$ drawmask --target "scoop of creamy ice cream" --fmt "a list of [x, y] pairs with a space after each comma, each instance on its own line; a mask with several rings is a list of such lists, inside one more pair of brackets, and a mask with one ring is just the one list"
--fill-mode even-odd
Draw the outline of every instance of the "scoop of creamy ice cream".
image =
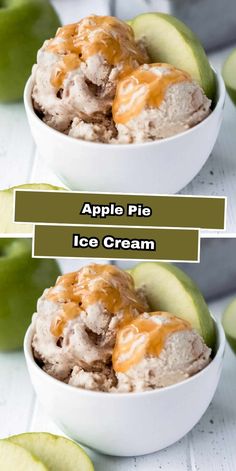
[[59, 28], [54, 39], [47, 40], [37, 54], [37, 63], [33, 68], [33, 87], [32, 96], [35, 108], [41, 114], [44, 121], [53, 128], [66, 133], [75, 117], [91, 122], [91, 119], [99, 121], [106, 115], [111, 112], [111, 107], [115, 92], [118, 77], [130, 70], [149, 60], [143, 47], [135, 41], [133, 32], [130, 26], [114, 17], [91, 15], [76, 23]]
[[35, 331], [32, 344], [35, 356], [45, 371], [58, 379], [82, 386], [86, 380], [90, 386], [98, 383], [98, 372], [108, 379], [108, 384], [113, 384], [114, 374], [111, 367], [111, 358], [118, 326], [123, 322], [127, 322], [148, 308], [147, 305], [141, 296], [135, 290], [132, 278], [129, 274], [112, 265], [98, 265], [94, 264], [85, 267], [76, 272], [59, 277], [54, 287], [45, 290], [37, 305], [37, 312], [33, 317], [33, 323]]
[[117, 142], [124, 143], [141, 142], [164, 138], [171, 136], [184, 131], [200, 122], [209, 115], [210, 111], [211, 102], [205, 95], [203, 91], [197, 83], [192, 80], [189, 74], [169, 64], [161, 63], [154, 64], [145, 64], [140, 66], [119, 80], [113, 105], [113, 118], [118, 130], [118, 137]]
[[168, 386], [181, 381], [196, 373], [205, 367], [209, 363], [210, 359], [211, 349], [206, 346], [198, 333], [192, 329], [189, 323], [166, 312], [156, 312], [152, 313], [144, 313], [137, 317], [118, 331], [116, 342], [113, 353], [113, 367], [117, 377], [118, 382], [116, 390], [120, 392], [143, 391]]

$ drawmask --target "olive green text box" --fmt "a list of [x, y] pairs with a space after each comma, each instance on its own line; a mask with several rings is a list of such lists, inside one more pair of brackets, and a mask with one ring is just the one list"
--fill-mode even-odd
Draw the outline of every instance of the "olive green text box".
[[[199, 235], [197, 230], [156, 229], [108, 227], [88, 226], [90, 227], [36, 225], [35, 227], [33, 255], [37, 257], [56, 257], [89, 258], [127, 259], [146, 260], [190, 261], [194, 262], [198, 262], [199, 246]], [[82, 243], [86, 245], [81, 247]]]
[[[68, 224], [89, 225], [89, 224], [138, 226], [153, 227], [162, 227], [195, 228], [218, 230], [224, 229], [225, 209], [225, 197], [220, 197], [216, 198], [206, 197], [133, 195], [123, 194], [110, 194], [75, 192], [34, 191], [30, 190], [16, 190], [15, 209], [15, 222], [22, 222], [43, 223], [54, 224]], [[81, 214], [82, 211], [86, 212], [85, 204], [89, 204], [92, 212], [102, 210], [111, 212], [114, 206], [120, 206], [119, 215], [106, 214], [101, 218], [102, 213], [92, 217], [89, 213]], [[138, 210], [129, 216], [126, 214], [131, 212], [132, 207]], [[123, 215], [121, 207], [124, 210]]]

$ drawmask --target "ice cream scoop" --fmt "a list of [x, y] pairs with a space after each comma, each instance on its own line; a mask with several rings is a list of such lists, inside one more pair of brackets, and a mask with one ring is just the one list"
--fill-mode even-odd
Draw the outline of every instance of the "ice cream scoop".
[[49, 374], [63, 380], [68, 380], [73, 371], [74, 367], [83, 368], [90, 372], [105, 371], [111, 359], [112, 350], [114, 346], [117, 327], [129, 321], [147, 308], [147, 304], [135, 290], [132, 277], [127, 273], [112, 265], [98, 265], [94, 264], [84, 267], [76, 272], [70, 273], [59, 277], [55, 286], [45, 291], [43, 295], [38, 301], [37, 312], [34, 317], [35, 333], [33, 341], [33, 347], [36, 358], [43, 363], [43, 367]]
[[122, 392], [136, 391], [140, 391], [162, 387], [179, 382], [204, 368], [209, 363], [210, 359], [211, 349], [206, 346], [198, 333], [192, 329], [190, 323], [166, 312], [153, 312], [151, 313], [143, 313], [124, 326], [119, 329], [117, 336], [112, 358], [113, 365], [118, 381], [117, 389]]
[[130, 26], [114, 17], [91, 15], [76, 23], [67, 25], [58, 29], [55, 38], [46, 41], [38, 53], [37, 62], [33, 69], [33, 75], [34, 85], [32, 95], [35, 107], [42, 116], [45, 122], [59, 131], [68, 132], [74, 118], [79, 118], [89, 122], [100, 122], [104, 116], [110, 113], [118, 78], [139, 65], [149, 60], [143, 47], [135, 41], [133, 32]]
[[211, 101], [205, 95], [203, 91], [197, 83], [193, 81], [188, 73], [176, 68], [170, 64], [160, 63], [146, 64], [140, 66], [119, 80], [112, 109], [114, 121], [118, 130], [118, 142], [139, 142], [165, 138], [181, 132], [189, 128], [202, 121], [210, 112]]

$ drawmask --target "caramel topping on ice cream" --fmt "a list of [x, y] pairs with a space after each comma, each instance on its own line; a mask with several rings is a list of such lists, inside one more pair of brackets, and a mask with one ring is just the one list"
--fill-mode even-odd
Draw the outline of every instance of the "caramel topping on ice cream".
[[103, 56], [109, 65], [113, 66], [121, 64], [121, 72], [132, 70], [132, 62], [136, 60], [138, 64], [142, 64], [147, 61], [146, 55], [139, 47], [135, 41], [134, 35], [131, 27], [125, 23], [112, 16], [100, 16], [92, 15], [76, 23], [67, 25], [58, 29], [55, 38], [51, 39], [47, 47], [47, 50], [61, 55], [61, 60], [55, 70], [51, 80], [53, 87], [60, 88], [67, 73], [72, 70], [77, 68], [81, 62], [85, 62], [86, 60], [94, 55], [99, 54]]
[[155, 108], [160, 106], [165, 97], [165, 94], [169, 86], [178, 83], [186, 81], [191, 81], [189, 74], [168, 64], [162, 63], [155, 63], [142, 66], [134, 70], [118, 82], [115, 98], [113, 104], [113, 118], [116, 124], [124, 124], [139, 115], [145, 107], [151, 107]]
[[150, 317], [145, 317], [145, 314], [139, 316], [126, 325], [120, 328], [117, 335], [112, 359], [113, 363], [113, 367], [116, 372], [125, 372], [135, 365], [139, 363], [146, 355], [151, 356], [159, 356], [165, 344], [167, 337], [174, 332], [191, 329], [191, 325], [186, 321], [170, 314], [166, 312], [155, 312], [147, 314]]
[[61, 61], [59, 67], [56, 67], [56, 68], [52, 75], [51, 80], [52, 85], [58, 90], [60, 89], [67, 74], [71, 71], [75, 69], [79, 66], [81, 62], [79, 58], [75, 53], [70, 53], [72, 54], [65, 55]]
[[136, 294], [132, 277], [127, 273], [112, 265], [99, 265], [93, 264], [78, 271], [61, 276], [57, 280], [55, 287], [50, 288], [46, 296], [48, 300], [61, 304], [61, 314], [56, 316], [51, 325], [51, 333], [57, 337], [61, 335], [66, 324], [70, 320], [78, 316], [82, 311], [86, 311], [87, 308], [98, 303], [102, 305], [103, 309], [112, 315], [122, 312], [126, 323], [131, 321], [135, 313], [140, 313], [146, 311], [144, 307]]

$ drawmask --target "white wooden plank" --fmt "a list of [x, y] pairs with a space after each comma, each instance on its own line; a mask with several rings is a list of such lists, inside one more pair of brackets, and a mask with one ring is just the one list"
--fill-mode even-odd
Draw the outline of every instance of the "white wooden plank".
[[34, 408], [31, 415], [31, 421], [29, 427], [29, 431], [34, 432], [46, 432], [55, 434], [64, 435], [52, 420], [50, 420], [50, 419], [41, 406], [38, 400], [36, 399], [35, 403]]
[[33, 164], [31, 170], [29, 180], [32, 183], [46, 183], [64, 188], [65, 186], [55, 174], [49, 168], [45, 162], [39, 154], [37, 150], [34, 154]]
[[0, 438], [3, 438], [9, 435], [27, 431], [30, 423], [35, 397], [26, 368], [23, 352], [12, 352], [10, 353], [0, 354]]
[[[223, 370], [219, 386], [212, 403], [201, 420], [190, 433], [191, 452], [193, 459], [193, 467], [194, 471], [202, 470], [205, 471], [234, 471], [236, 468], [236, 450], [235, 446], [236, 440], [236, 390], [235, 373], [236, 359], [227, 344]], [[220, 318], [224, 309], [231, 298], [232, 297], [228, 297], [210, 305], [211, 310], [216, 317]]]
[[182, 470], [189, 471], [191, 470], [187, 449], [188, 443], [187, 437], [186, 437], [173, 446], [153, 454], [144, 456], [129, 458], [121, 458], [109, 457], [96, 453], [90, 451], [90, 455], [95, 465], [96, 471], [114, 470], [115, 471], [152, 471], [156, 470], [171, 471], [178, 471]]
[[22, 103], [17, 103], [5, 105], [0, 104], [0, 166], [1, 170], [0, 175], [0, 189], [15, 185], [25, 183], [28, 181], [31, 169], [34, 149], [34, 145], [27, 121], [23, 105]]

